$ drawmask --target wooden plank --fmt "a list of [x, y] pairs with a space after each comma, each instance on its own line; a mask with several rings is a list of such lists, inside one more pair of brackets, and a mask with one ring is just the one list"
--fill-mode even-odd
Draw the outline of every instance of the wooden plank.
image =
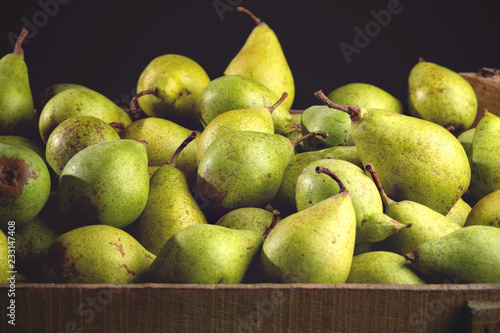
[[352, 284], [270, 284], [236, 285], [144, 284], [131, 285], [80, 285], [20, 284], [16, 285], [16, 327], [9, 325], [6, 321], [9, 287], [3, 283], [0, 287], [0, 314], [2, 318], [0, 332], [156, 332], [388, 332], [467, 332], [467, 302], [471, 300], [479, 302], [494, 302], [500, 300], [500, 284], [454, 284], [415, 286]]
[[468, 314], [470, 331], [472, 333], [489, 333], [500, 332], [500, 301], [494, 302], [483, 302], [472, 300], [467, 303]]

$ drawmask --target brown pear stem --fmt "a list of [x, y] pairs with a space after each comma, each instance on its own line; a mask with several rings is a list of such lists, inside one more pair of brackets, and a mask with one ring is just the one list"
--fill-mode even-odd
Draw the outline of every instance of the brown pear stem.
[[275, 109], [280, 105], [281, 105], [284, 100], [288, 97], [288, 93], [287, 92], [283, 92], [283, 93], [279, 100], [270, 107], [268, 107], [268, 110], [270, 111], [271, 115]]
[[116, 122], [109, 123], [110, 126], [115, 129], [124, 129], [125, 125], [122, 123], [117, 122]]
[[418, 260], [418, 247], [410, 252], [404, 255], [405, 259], [409, 261], [414, 262]]
[[145, 95], [151, 94], [155, 94], [156, 92], [156, 87], [150, 87], [150, 88], [144, 91], [142, 91], [138, 93], [132, 98], [130, 106], [130, 110], [131, 112], [135, 112], [139, 109], [136, 106], [137, 99]]
[[454, 125], [449, 125], [449, 126], [445, 128], [447, 130], [451, 132], [455, 131], [456, 129]]
[[317, 166], [315, 170], [318, 173], [322, 173], [326, 174], [336, 181], [339, 187], [339, 193], [346, 191], [346, 188], [342, 182], [338, 177], [337, 175], [327, 168], [321, 166]]
[[329, 134], [323, 131], [315, 131], [308, 133], [297, 139], [291, 141], [294, 148], [301, 142], [305, 140], [315, 136], [318, 135], [324, 138], [326, 138], [330, 135]]
[[387, 195], [384, 190], [381, 184], [374, 167], [372, 164], [367, 164], [365, 168], [367, 172], [369, 172], [371, 175], [380, 194], [382, 199], [386, 204], [390, 202], [391, 200]]
[[168, 164], [175, 167], [175, 164], [178, 157], [182, 150], [192, 141], [198, 136], [198, 133], [196, 131], [192, 131], [187, 137], [181, 144], [174, 153], [170, 159], [167, 163]]
[[277, 210], [273, 210], [273, 214], [272, 221], [269, 228], [266, 230], [262, 236], [265, 238], [266, 238], [275, 226], [280, 215], [280, 212]]
[[355, 121], [359, 120], [361, 113], [361, 108], [357, 105], [353, 105], [345, 106], [337, 104], [333, 102], [324, 94], [322, 90], [320, 90], [314, 93], [315, 97], [328, 107], [342, 111], [348, 113], [351, 119], [351, 120]]
[[13, 53], [14, 54], [21, 56], [25, 55], [24, 54], [24, 50], [22, 49], [22, 45], [25, 39], [29, 32], [26, 28], [23, 28], [17, 40], [14, 48]]
[[426, 62], [426, 60], [422, 57], [421, 56], [418, 60], [419, 63], [424, 62]]
[[257, 26], [258, 25], [263, 21], [261, 19], [257, 17], [251, 12], [245, 8], [240, 6], [239, 6], [236, 8], [238, 12], [242, 12], [247, 14], [248, 15], [253, 19]]

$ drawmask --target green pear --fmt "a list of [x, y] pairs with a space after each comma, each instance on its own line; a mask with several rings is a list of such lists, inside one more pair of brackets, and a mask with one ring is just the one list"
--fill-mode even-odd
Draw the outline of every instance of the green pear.
[[105, 224], [120, 228], [124, 228], [136, 220], [142, 212], [146, 204], [149, 191], [149, 179], [146, 148], [143, 143], [137, 141], [124, 139], [103, 142], [89, 146], [76, 154], [68, 161], [61, 174], [58, 185], [57, 198], [60, 212], [73, 227], [77, 227], [92, 224]]
[[48, 139], [46, 144], [45, 157], [47, 162], [56, 174], [60, 175], [66, 164], [76, 153], [91, 145], [101, 142], [116, 140], [121, 138], [114, 128], [102, 120], [98, 118], [90, 116], [77, 116], [66, 119], [53, 130]]
[[42, 158], [32, 150], [22, 146], [0, 143], [0, 228], [6, 230], [8, 221], [16, 221], [16, 227], [20, 227], [34, 218], [42, 209], [47, 201], [50, 194], [51, 186], [50, 174], [46, 164]]
[[237, 11], [247, 13], [254, 20], [256, 26], [248, 37], [245, 43], [238, 53], [231, 61], [223, 73], [226, 75], [233, 75], [237, 74], [251, 77], [257, 80], [269, 88], [276, 96], [280, 96], [283, 92], [287, 92], [289, 96], [283, 104], [286, 110], [290, 110], [295, 96], [295, 88], [293, 76], [279, 41], [273, 30], [264, 22], [242, 7], [237, 7]]
[[347, 279], [346, 283], [389, 284], [426, 284], [409, 266], [404, 256], [395, 253], [384, 251], [374, 251], [361, 254], [353, 257], [350, 273]]
[[319, 90], [315, 95], [328, 106], [348, 112], [352, 120], [351, 129], [351, 135], [363, 165], [370, 163], [374, 165], [377, 171], [383, 187], [388, 195], [395, 201], [408, 200], [418, 202], [442, 214], [446, 215], [467, 189], [469, 185], [471, 171], [467, 156], [462, 146], [455, 136], [443, 127], [429, 121], [384, 110], [374, 109], [367, 110], [356, 105], [344, 106], [333, 103]]
[[210, 224], [200, 224], [188, 227], [180, 231], [168, 240], [158, 256], [149, 269], [149, 274], [152, 282], [169, 283], [227, 284], [236, 284], [241, 282], [247, 271], [254, 257], [261, 247], [263, 242], [263, 236], [251, 230], [238, 230]]
[[408, 79], [408, 97], [409, 111], [410, 115], [430, 121], [445, 127], [453, 126], [458, 130], [465, 130], [471, 127], [476, 117], [477, 109], [477, 97], [470, 83], [457, 73], [443, 66], [420, 59], [419, 63], [414, 66], [410, 72]]
[[366, 109], [379, 109], [388, 110], [402, 114], [403, 110], [402, 103], [392, 95], [379, 87], [365, 83], [359, 83], [350, 83], [337, 88], [328, 94], [328, 98], [338, 104], [343, 105], [348, 105], [355, 104], [365, 108]]
[[209, 123], [203, 131], [198, 141], [197, 150], [197, 158], [198, 164], [201, 159], [201, 157], [210, 144], [219, 136], [223, 134], [241, 131], [253, 131], [274, 134], [274, 128], [272, 114], [276, 108], [280, 105], [287, 96], [285, 92], [280, 99], [274, 104], [272, 106], [246, 109], [239, 109], [225, 112], [220, 114]]
[[[179, 146], [192, 131], [169, 120], [152, 117], [136, 120], [119, 133], [122, 139], [143, 140], [147, 142], [148, 166], [161, 166], [166, 164]], [[192, 144], [183, 149], [176, 161], [176, 167], [185, 173], [188, 179], [196, 179], [197, 163], [197, 143], [198, 137]]]
[[469, 158], [472, 156], [472, 144], [475, 131], [476, 128], [471, 128], [458, 135], [457, 138], [458, 140], [462, 145], [466, 153]]
[[72, 230], [57, 237], [48, 250], [43, 271], [43, 280], [47, 283], [84, 283], [88, 284], [99, 283], [115, 283], [119, 284], [141, 282], [156, 256], [148, 251], [130, 235], [121, 229], [105, 225], [89, 225]]
[[197, 193], [206, 199], [204, 211], [208, 219], [216, 221], [223, 215], [233, 209], [244, 207], [255, 207], [262, 208], [269, 204], [276, 194], [281, 183], [284, 171], [294, 153], [294, 144], [288, 139], [282, 135], [248, 131], [241, 131], [222, 135], [215, 139], [202, 156], [198, 169]]
[[497, 190], [487, 195], [480, 200], [474, 205], [469, 213], [466, 218], [464, 226], [481, 225], [491, 226], [500, 228], [500, 190]]
[[22, 136], [12, 135], [3, 135], [1, 136], [0, 137], [0, 143], [10, 144], [14, 145], [23, 146], [32, 150], [38, 154], [44, 161], [45, 159], [45, 149], [42, 144], [37, 141]]
[[103, 95], [93, 90], [86, 88], [71, 88], [57, 94], [49, 100], [41, 112], [39, 122], [39, 129], [42, 140], [46, 143], [51, 132], [61, 123], [68, 118], [76, 116], [92, 116], [100, 119], [107, 123], [114, 123], [112, 122], [122, 123], [125, 127], [132, 122], [129, 116], [125, 111]]
[[446, 217], [450, 219], [456, 223], [461, 227], [463, 227], [467, 218], [467, 217], [471, 210], [472, 209], [470, 205], [461, 198], [457, 202], [448, 213]]
[[149, 193], [146, 205], [140, 216], [134, 224], [132, 235], [149, 251], [158, 255], [165, 244], [174, 234], [189, 226], [197, 224], [207, 223], [206, 218], [189, 191], [188, 183], [184, 174], [175, 167], [176, 159], [184, 147], [198, 135], [193, 131], [173, 155], [169, 162], [158, 169], [150, 178]]
[[69, 89], [76, 88], [86, 88], [86, 87], [78, 84], [70, 83], [60, 83], [58, 84], [54, 84], [49, 86], [41, 93], [40, 98], [39, 109], [42, 110], [43, 108], [47, 103], [50, 99], [59, 93]]
[[374, 242], [356, 243], [355, 246], [353, 256], [356, 256], [364, 253], [378, 251], [389, 251], [386, 240], [378, 242]]
[[275, 214], [265, 209], [253, 207], [244, 207], [242, 208], [234, 209], [221, 217], [221, 218], [214, 224], [232, 229], [247, 230], [251, 230], [263, 235], [266, 233], [273, 223], [273, 218], [276, 218], [275, 224], [280, 220], [279, 215], [275, 209]]
[[412, 266], [422, 273], [426, 281], [442, 283], [443, 280], [455, 280], [459, 283], [500, 283], [500, 228], [488, 226], [467, 226], [440, 238], [428, 241], [420, 245], [404, 256], [411, 261]]
[[270, 231], [264, 242], [261, 253], [261, 264], [265, 281], [278, 282], [327, 283], [344, 283], [349, 275], [353, 254], [356, 230], [356, 219], [350, 192], [345, 188], [340, 180], [336, 178], [341, 189], [339, 193], [312, 206], [307, 209], [288, 216], [282, 220]]
[[351, 163], [342, 160], [330, 159], [324, 159], [311, 162], [304, 168], [296, 180], [295, 195], [296, 207], [299, 212], [317, 204], [323, 200], [334, 195], [338, 194], [340, 189], [336, 181], [329, 175], [318, 175], [316, 171], [317, 167], [323, 167], [330, 170], [343, 180], [352, 197], [352, 202], [356, 215], [356, 243], [371, 242], [376, 242], [381, 241], [393, 234], [408, 227], [400, 221], [383, 213], [383, 204], [376, 186], [370, 178], [365, 174], [363, 170]]
[[384, 191], [373, 165], [367, 164], [366, 169], [371, 175], [379, 190], [385, 206], [385, 213], [389, 216], [407, 225], [411, 224], [411, 228], [402, 230], [386, 239], [392, 251], [402, 255], [406, 254], [418, 245], [432, 239], [440, 238], [448, 234], [461, 228], [458, 224], [445, 216], [421, 204], [409, 200], [405, 200], [398, 202], [391, 200]]
[[[267, 86], [255, 79], [249, 76], [239, 75], [225, 75], [212, 80], [206, 87], [201, 96], [201, 118], [205, 127], [219, 115], [232, 110], [247, 109], [251, 109], [267, 107], [275, 103], [282, 94], [288, 91], [282, 91], [277, 94], [271, 91]], [[282, 103], [272, 112], [272, 118], [274, 126], [274, 132], [278, 134], [286, 135], [293, 132], [296, 128], [292, 120], [292, 116]]]
[[301, 133], [306, 134], [315, 131], [323, 131], [329, 134], [327, 138], [314, 138], [304, 141], [304, 147], [306, 151], [319, 150], [339, 146], [346, 146], [349, 144], [351, 121], [349, 115], [344, 112], [338, 110], [332, 109], [325, 105], [315, 105], [306, 109], [303, 113], [301, 119]]
[[333, 147], [322, 150], [325, 155], [326, 159], [334, 159], [343, 160], [351, 163], [361, 168], [365, 167], [364, 166], [359, 156], [358, 151], [356, 146], [336, 146], [338, 147]]
[[203, 68], [195, 61], [185, 56], [176, 54], [166, 54], [157, 57], [148, 64], [141, 74], [138, 81], [137, 88], [138, 93], [152, 88], [155, 90], [153, 94], [148, 94], [143, 96], [138, 99], [138, 103], [140, 107], [148, 116], [168, 119], [182, 126], [197, 129], [201, 129], [200, 116], [201, 111], [200, 102], [201, 95], [204, 89], [211, 80]]
[[473, 198], [478, 201], [493, 191], [500, 189], [500, 135], [500, 117], [486, 111], [484, 116], [478, 123], [475, 131], [472, 143], [472, 153], [470, 157], [470, 162], [472, 173], [469, 191]]
[[16, 248], [16, 267], [21, 272], [32, 282], [42, 282], [43, 278], [43, 268], [45, 257], [49, 249], [53, 242], [59, 235], [56, 231], [51, 228], [44, 220], [41, 214], [39, 214], [32, 220], [25, 225], [16, 230]]
[[29, 30], [23, 29], [17, 41], [13, 52], [4, 56], [0, 60], [0, 135], [25, 135], [32, 130], [32, 127], [35, 122], [34, 105], [29, 80], [27, 67], [24, 58], [24, 52], [22, 48], [22, 44]]

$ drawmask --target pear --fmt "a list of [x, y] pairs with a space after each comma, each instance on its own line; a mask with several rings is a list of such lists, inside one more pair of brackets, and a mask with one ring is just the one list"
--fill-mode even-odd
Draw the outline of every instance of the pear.
[[426, 281], [437, 282], [442, 282], [444, 280], [455, 280], [459, 283], [500, 283], [500, 228], [475, 225], [477, 226], [467, 226], [438, 239], [430, 240], [420, 245], [404, 256], [411, 261], [412, 266], [422, 273]]
[[68, 161], [61, 174], [58, 185], [57, 198], [59, 210], [70, 225], [77, 227], [92, 224], [105, 224], [120, 228], [124, 228], [136, 220], [142, 212], [146, 204], [149, 191], [149, 179], [146, 148], [143, 143], [137, 141], [124, 139], [103, 142], [89, 146], [76, 154]]
[[42, 92], [40, 96], [39, 109], [42, 110], [43, 108], [47, 103], [50, 99], [59, 93], [69, 89], [76, 88], [88, 88], [82, 85], [71, 83], [59, 83], [57, 84], [53, 84], [49, 86]]
[[338, 147], [333, 147], [322, 150], [326, 158], [343, 160], [351, 163], [361, 168], [364, 167], [358, 153], [357, 146], [336, 146]]
[[245, 43], [238, 53], [231, 61], [223, 73], [226, 75], [233, 75], [237, 74], [251, 77], [257, 80], [266, 86], [278, 97], [285, 91], [290, 95], [283, 104], [286, 110], [290, 110], [295, 96], [295, 88], [293, 76], [276, 34], [267, 24], [242, 7], [237, 7], [237, 11], [247, 13], [255, 22], [256, 26], [248, 37]]
[[23, 29], [17, 41], [14, 49], [12, 53], [6, 55], [0, 59], [0, 135], [25, 135], [32, 130], [32, 127], [35, 122], [34, 105], [29, 80], [27, 67], [24, 58], [24, 52], [22, 48], [22, 44], [29, 30]]
[[500, 228], [500, 190], [497, 190], [487, 195], [477, 202], [472, 208], [466, 218], [464, 226], [481, 225], [491, 226]]
[[395, 253], [384, 251], [373, 251], [354, 256], [352, 262], [351, 269], [348, 277], [346, 283], [389, 284], [426, 284], [409, 266], [404, 256]]
[[472, 209], [470, 205], [461, 198], [457, 202], [448, 213], [446, 217], [450, 219], [456, 223], [461, 227], [463, 227], [467, 218], [471, 210]]
[[287, 94], [286, 91], [277, 102], [271, 106], [265, 107], [244, 109], [240, 109], [224, 112], [211, 121], [203, 131], [198, 141], [197, 150], [197, 158], [198, 164], [201, 159], [201, 157], [205, 151], [215, 139], [217, 137], [223, 134], [240, 131], [253, 131], [274, 134], [274, 128], [272, 116], [273, 111], [286, 99]]
[[197, 129], [201, 129], [200, 116], [201, 111], [200, 102], [201, 95], [204, 89], [211, 80], [203, 68], [195, 61], [185, 56], [176, 54], [166, 54], [157, 57], [150, 62], [143, 71], [140, 76], [137, 85], [137, 92], [139, 93], [151, 88], [155, 90], [153, 94], [148, 94], [138, 99], [138, 103], [141, 109], [149, 116], [163, 118], [170, 120], [182, 126]]
[[406, 224], [411, 224], [411, 228], [401, 231], [387, 238], [387, 242], [393, 252], [403, 255], [411, 250], [418, 245], [432, 239], [440, 238], [448, 234], [461, 228], [458, 224], [424, 205], [412, 201], [406, 200], [398, 202], [391, 200], [384, 191], [373, 165], [369, 164], [365, 168], [371, 175], [379, 190], [385, 206], [385, 211], [388, 216]]
[[141, 282], [156, 256], [148, 251], [130, 235], [121, 229], [105, 225], [89, 225], [72, 230], [57, 237], [48, 250], [43, 271], [43, 280], [47, 283], [115, 283], [119, 284]]
[[210, 224], [198, 224], [186, 228], [180, 231], [168, 240], [158, 256], [149, 269], [149, 275], [152, 282], [171, 283], [225, 284], [236, 284], [241, 282], [245, 275], [251, 262], [262, 246], [263, 236], [251, 230], [238, 230]]
[[[148, 166], [162, 166], [166, 164], [179, 146], [192, 131], [187, 128], [165, 119], [152, 117], [136, 120], [119, 133], [122, 139], [143, 140], [147, 142]], [[186, 146], [179, 155], [176, 161], [176, 167], [185, 173], [189, 180], [196, 179], [197, 163], [197, 143], [199, 137], [194, 140], [193, 144]]]
[[32, 139], [27, 138], [23, 136], [11, 135], [3, 135], [1, 136], [0, 137], [0, 143], [3, 143], [15, 145], [22, 146], [30, 149], [37, 153], [45, 162], [45, 147], [40, 143], [39, 142]]
[[129, 116], [125, 111], [103, 95], [93, 90], [86, 88], [71, 88], [57, 94], [49, 100], [41, 112], [39, 122], [39, 129], [42, 140], [46, 143], [50, 134], [58, 125], [68, 118], [76, 116], [92, 116], [100, 119], [107, 123], [114, 123], [112, 122], [122, 123], [125, 127], [132, 122]]
[[500, 158], [500, 117], [486, 111], [484, 116], [479, 122], [474, 132], [472, 144], [472, 152], [470, 156], [470, 162], [472, 173], [469, 191], [473, 198], [478, 201], [493, 191], [500, 189]]
[[[265, 209], [253, 207], [244, 207], [242, 208], [234, 209], [223, 216], [214, 224], [232, 229], [247, 230], [251, 230], [263, 235], [270, 229], [273, 223], [280, 222], [279, 213], [276, 209], [272, 212]], [[276, 221], [273, 221], [275, 217]]]
[[6, 230], [8, 221], [16, 221], [16, 227], [20, 227], [34, 218], [42, 209], [49, 198], [51, 187], [51, 183], [50, 174], [46, 164], [40, 156], [32, 150], [22, 146], [0, 143], [0, 228]]
[[0, 229], [0, 281], [3, 283], [7, 283], [6, 280], [11, 275], [7, 272], [11, 271], [8, 254], [9, 246], [8, 239], [4, 232]]
[[330, 197], [307, 209], [286, 217], [270, 231], [263, 244], [261, 255], [261, 264], [265, 281], [278, 282], [331, 283], [344, 283], [349, 275], [353, 254], [356, 230], [356, 219], [350, 192], [345, 188], [340, 179], [336, 178], [340, 188], [339, 194]]
[[174, 234], [187, 227], [196, 224], [208, 223], [206, 218], [191, 195], [185, 175], [175, 167], [176, 159], [180, 152], [193, 140], [197, 137], [197, 132], [192, 132], [175, 152], [169, 162], [158, 169], [150, 179], [149, 193], [146, 205], [140, 216], [134, 224], [132, 235], [149, 251], [158, 255], [165, 244]]
[[388, 195], [395, 201], [408, 200], [425, 205], [445, 216], [467, 189], [469, 185], [471, 171], [467, 156], [462, 146], [455, 136], [443, 127], [429, 121], [384, 110], [374, 109], [368, 110], [355, 105], [343, 106], [333, 103], [319, 90], [315, 95], [328, 106], [348, 112], [352, 120], [351, 129], [351, 135], [363, 165], [370, 163], [374, 165], [377, 171], [383, 187]]
[[98, 118], [90, 116], [75, 116], [65, 120], [54, 129], [47, 140], [45, 154], [47, 162], [56, 174], [60, 175], [66, 164], [76, 153], [89, 146], [96, 143], [121, 139], [119, 135], [114, 128], [102, 120]]
[[350, 83], [339, 87], [335, 89], [328, 94], [328, 98], [338, 104], [343, 105], [348, 105], [355, 104], [367, 109], [379, 109], [388, 110], [402, 114], [404, 110], [400, 101], [392, 95], [379, 87], [370, 84], [357, 82], [355, 83]]
[[347, 146], [349, 143], [351, 121], [349, 115], [344, 112], [338, 110], [332, 109], [325, 105], [313, 105], [304, 111], [301, 118], [301, 131], [303, 135], [315, 131], [324, 131], [330, 135], [326, 138], [314, 138], [304, 141], [304, 149], [308, 151], [324, 149], [339, 146]]
[[409, 111], [410, 115], [430, 121], [445, 127], [453, 126], [458, 130], [465, 130], [471, 127], [476, 117], [477, 109], [477, 97], [470, 83], [457, 73], [447, 68], [431, 62], [420, 59], [419, 63], [414, 66], [410, 72], [408, 79], [408, 97]]
[[476, 128], [471, 128], [467, 130], [462, 132], [461, 134], [457, 136], [458, 141], [461, 143], [466, 153], [469, 158], [472, 156], [472, 144], [475, 131]]

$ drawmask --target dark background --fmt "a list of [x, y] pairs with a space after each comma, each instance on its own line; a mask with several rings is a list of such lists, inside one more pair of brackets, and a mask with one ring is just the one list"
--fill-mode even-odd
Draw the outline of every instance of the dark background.
[[[18, 34], [27, 20], [38, 29], [32, 32], [24, 46], [33, 94], [36, 101], [41, 92], [49, 85], [62, 82], [79, 83], [102, 93], [122, 106], [126, 106], [135, 92], [136, 82], [145, 66], [156, 56], [169, 53], [183, 54], [198, 62], [213, 79], [221, 75], [227, 65], [244, 43], [255, 24], [246, 15], [228, 10], [223, 13], [222, 20], [214, 7], [214, 0], [196, 1], [136, 1], [132, 2], [67, 0], [45, 0], [38, 1], [0, 0], [0, 55], [12, 52], [11, 41], [13, 34]], [[231, 8], [239, 4], [249, 9], [266, 22], [277, 34], [295, 78], [296, 90], [294, 108], [301, 109], [317, 103], [312, 93], [321, 88], [327, 93], [341, 85], [352, 82], [364, 82], [373, 84], [390, 92], [406, 104], [407, 76], [420, 56], [458, 72], [473, 72], [482, 67], [500, 67], [500, 2], [496, 0], [480, 0], [466, 4], [456, 1], [400, 0], [401, 13], [391, 16], [391, 22], [379, 32], [359, 54], [353, 54], [351, 64], [347, 62], [339, 46], [341, 42], [354, 44], [355, 26], [363, 30], [366, 24], [374, 20], [371, 12], [387, 9], [389, 1], [279, 1], [215, 0]], [[52, 13], [44, 15], [43, 3], [51, 4]]]

